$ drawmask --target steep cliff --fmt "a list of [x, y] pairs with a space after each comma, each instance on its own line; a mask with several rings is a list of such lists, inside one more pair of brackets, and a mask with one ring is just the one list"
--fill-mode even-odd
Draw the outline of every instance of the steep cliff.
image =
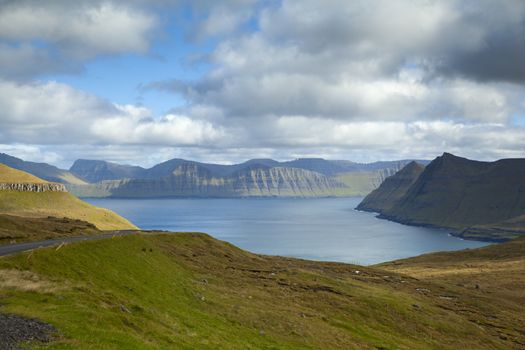
[[[402, 187], [397, 194], [398, 199], [393, 203], [386, 200], [381, 203], [382, 198], [387, 198], [389, 188], [381, 186], [373, 196], [359, 206], [364, 209], [368, 208], [380, 212], [383, 217], [406, 224], [423, 225], [451, 228], [458, 234], [466, 238], [489, 238], [495, 235], [504, 236], [503, 231], [510, 232], [513, 225], [516, 229], [514, 233], [518, 233], [522, 220], [513, 220], [525, 214], [525, 159], [506, 159], [493, 162], [473, 161], [445, 153], [429, 164], [401, 196]], [[378, 200], [370, 205], [374, 197]]]
[[393, 207], [406, 193], [410, 187], [417, 179], [424, 170], [423, 166], [415, 162], [411, 162], [399, 171], [389, 177], [385, 178], [379, 187], [364, 198], [362, 202], [358, 205], [357, 209], [360, 210], [376, 212], [382, 212]]
[[52, 183], [0, 183], [0, 190], [12, 191], [27, 192], [67, 192], [66, 188], [64, 184]]
[[104, 197], [205, 197], [264, 197], [279, 196], [294, 197], [331, 196], [344, 195], [346, 187], [341, 183], [322, 174], [296, 168], [253, 166], [245, 168], [228, 176], [217, 176], [203, 166], [192, 163], [183, 163], [174, 170], [170, 176], [157, 179], [126, 179], [101, 182], [87, 186], [72, 187], [71, 190], [79, 196]]

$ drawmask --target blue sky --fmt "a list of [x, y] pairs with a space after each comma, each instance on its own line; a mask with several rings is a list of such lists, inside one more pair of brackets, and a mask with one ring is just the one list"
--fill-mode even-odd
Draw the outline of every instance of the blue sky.
[[406, 0], [339, 1], [297, 0], [267, 1], [247, 0], [209, 1], [132, 0], [115, 2], [103, 0], [53, 1], [19, 0], [0, 4], [0, 150], [29, 160], [46, 161], [67, 168], [76, 158], [94, 158], [147, 166], [174, 157], [226, 163], [267, 156], [282, 160], [300, 157], [322, 157], [363, 162], [407, 158], [432, 158], [445, 151], [476, 159], [493, 159], [525, 156], [525, 66], [525, 45], [521, 39], [525, 34], [525, 2], [518, 0], [506, 0], [499, 3], [487, 0], [412, 1]]

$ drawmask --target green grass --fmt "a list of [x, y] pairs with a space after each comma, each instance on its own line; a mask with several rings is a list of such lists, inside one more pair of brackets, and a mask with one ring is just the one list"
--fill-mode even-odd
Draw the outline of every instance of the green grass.
[[93, 235], [102, 233], [93, 225], [84, 221], [65, 218], [48, 217], [44, 218], [28, 218], [16, 216], [0, 214], [0, 245], [5, 244], [11, 244], [31, 241], [35, 241], [75, 236]]
[[[59, 331], [56, 342], [46, 345], [33, 345], [34, 348], [59, 349], [356, 349], [507, 349], [509, 344], [471, 321], [490, 308], [490, 301], [474, 306], [457, 299], [452, 306], [449, 300], [439, 298], [437, 293], [454, 293], [445, 287], [373, 268], [254, 255], [202, 234], [143, 234], [67, 245], [60, 248], [48, 248], [0, 259], [0, 312], [9, 312], [37, 318], [54, 325]], [[453, 310], [454, 306], [471, 308], [472, 313], [466, 316]], [[436, 291], [422, 294], [417, 288]]]
[[47, 183], [47, 182], [37, 177], [25, 172], [17, 170], [0, 163], [0, 183]]
[[127, 220], [119, 216], [110, 210], [98, 208], [83, 201], [66, 192], [31, 192], [9, 191], [0, 191], [0, 214], [6, 214], [27, 217], [45, 217], [49, 216], [64, 217], [86, 221], [95, 225], [98, 229], [105, 230], [132, 229], [137, 228]]

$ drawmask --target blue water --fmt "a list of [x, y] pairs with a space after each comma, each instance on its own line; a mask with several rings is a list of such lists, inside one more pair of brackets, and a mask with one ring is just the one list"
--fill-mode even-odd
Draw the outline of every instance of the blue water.
[[374, 214], [353, 210], [362, 198], [324, 198], [322, 199], [146, 199], [142, 200], [116, 199], [88, 199], [90, 203], [110, 209], [127, 218], [142, 229], [157, 229], [175, 231], [194, 231], [205, 232], [219, 239], [224, 240], [244, 249], [257, 253], [295, 257], [317, 260], [357, 263], [366, 265], [418, 255], [429, 252], [480, 247], [487, 244], [482, 242], [466, 241], [448, 235], [447, 231], [435, 229], [408, 226], [376, 218]]

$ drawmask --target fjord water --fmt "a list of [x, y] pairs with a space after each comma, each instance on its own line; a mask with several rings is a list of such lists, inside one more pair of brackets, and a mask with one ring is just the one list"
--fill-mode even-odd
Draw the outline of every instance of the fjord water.
[[480, 247], [487, 243], [463, 240], [451, 236], [444, 230], [408, 226], [376, 218], [374, 214], [354, 210], [361, 198], [277, 199], [145, 199], [141, 200], [119, 199], [87, 199], [92, 204], [110, 209], [125, 217], [141, 228], [159, 230], [205, 232], [216, 238], [227, 241], [243, 249], [257, 253], [295, 257], [315, 260], [349, 262], [366, 265], [438, 251], [455, 250]]

